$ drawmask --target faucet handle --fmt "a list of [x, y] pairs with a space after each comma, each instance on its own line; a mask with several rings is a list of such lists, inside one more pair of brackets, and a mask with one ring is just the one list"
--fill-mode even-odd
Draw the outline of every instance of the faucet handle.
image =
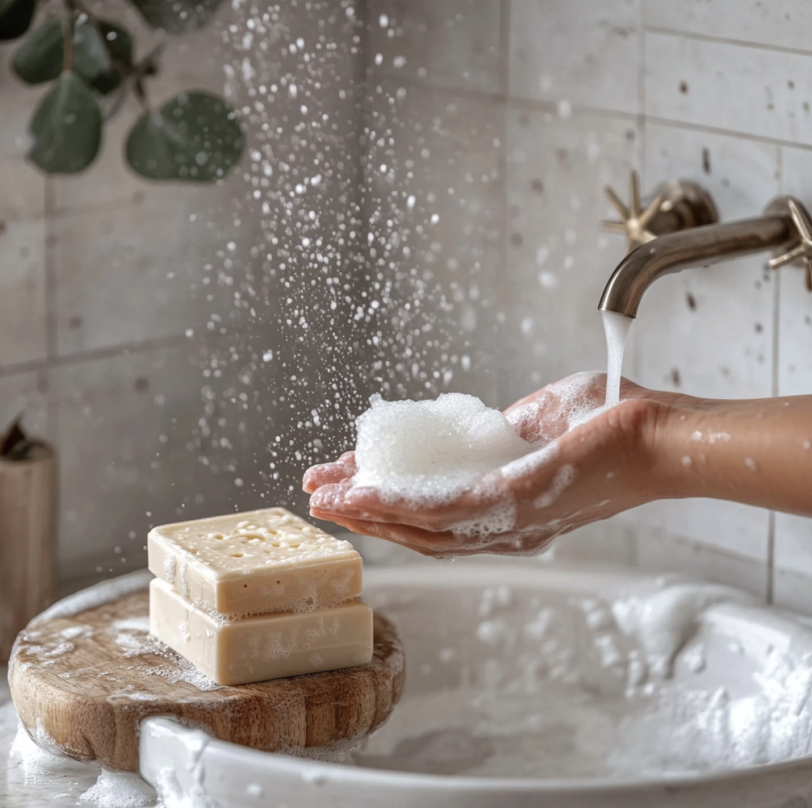
[[658, 213], [666, 200], [666, 192], [661, 192], [643, 208], [641, 204], [638, 173], [632, 169], [630, 181], [630, 203], [628, 208], [610, 186], [606, 186], [604, 191], [609, 201], [618, 213], [622, 221], [603, 220], [600, 225], [607, 231], [624, 234], [627, 241], [627, 253], [639, 245], [646, 243], [656, 238], [656, 234], [649, 229], [649, 225]]
[[776, 269], [789, 264], [800, 263], [806, 271], [806, 289], [812, 292], [812, 224], [806, 211], [792, 199], [788, 197], [787, 204], [800, 241], [782, 255], [775, 257], [768, 262], [770, 269]]

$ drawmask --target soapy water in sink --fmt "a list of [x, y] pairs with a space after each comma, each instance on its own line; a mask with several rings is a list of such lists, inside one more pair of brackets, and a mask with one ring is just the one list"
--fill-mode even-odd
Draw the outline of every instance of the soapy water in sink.
[[[746, 595], [723, 587], [665, 582], [661, 587], [607, 601], [573, 596], [555, 607], [500, 587], [484, 590], [478, 604], [465, 597], [443, 618], [455, 624], [455, 632], [442, 629], [432, 636], [427, 615], [440, 604], [395, 599], [385, 606], [403, 630], [409, 664], [406, 695], [386, 725], [364, 742], [353, 757], [357, 765], [371, 768], [445, 775], [630, 779], [696, 775], [788, 760], [810, 754], [812, 715], [808, 701], [812, 686], [810, 660], [794, 659], [774, 649], [762, 666], [746, 655], [735, 638], [703, 635], [701, 616], [714, 603], [749, 602]], [[469, 632], [470, 614], [479, 618]]]

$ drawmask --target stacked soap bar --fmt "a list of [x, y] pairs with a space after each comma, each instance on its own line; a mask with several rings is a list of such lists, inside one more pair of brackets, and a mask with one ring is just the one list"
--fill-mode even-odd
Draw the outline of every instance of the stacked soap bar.
[[362, 559], [348, 542], [334, 538], [280, 507], [156, 527], [148, 536], [149, 569], [157, 576], [150, 586], [150, 632], [187, 659], [218, 684], [233, 685], [366, 664], [372, 659], [372, 610], [358, 599], [362, 591]]

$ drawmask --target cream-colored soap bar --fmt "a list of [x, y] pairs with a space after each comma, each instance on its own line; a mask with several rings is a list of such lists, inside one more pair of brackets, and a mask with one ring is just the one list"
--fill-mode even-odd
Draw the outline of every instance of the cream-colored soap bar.
[[313, 612], [260, 615], [229, 621], [215, 618], [190, 604], [162, 580], [152, 579], [150, 587], [150, 633], [184, 657], [208, 677], [220, 685], [235, 685], [369, 664], [373, 653], [373, 612], [368, 605], [358, 600]]
[[207, 611], [233, 616], [286, 611], [306, 611], [333, 605], [359, 596], [362, 592], [362, 558], [349, 542], [334, 538], [282, 508], [272, 508], [156, 527], [148, 535], [149, 569], [195, 605]]

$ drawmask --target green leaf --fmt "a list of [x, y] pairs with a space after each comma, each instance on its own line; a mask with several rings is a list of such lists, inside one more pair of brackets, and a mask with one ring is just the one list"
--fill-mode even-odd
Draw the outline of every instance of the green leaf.
[[74, 30], [74, 47], [73, 70], [100, 93], [106, 94], [116, 88], [124, 78], [117, 64], [131, 67], [133, 51], [132, 37], [126, 30], [114, 24], [99, 19], [95, 24], [82, 17], [77, 23]]
[[213, 16], [217, 8], [223, 0], [131, 0], [134, 6], [139, 10], [146, 21], [154, 28], [163, 29], [172, 34], [183, 34], [205, 27]]
[[64, 45], [63, 22], [58, 19], [51, 19], [42, 24], [25, 39], [13, 57], [12, 66], [18, 77], [23, 81], [32, 85], [55, 80], [62, 73], [64, 57]]
[[[74, 15], [73, 42], [73, 70], [92, 87], [103, 94], [110, 92], [120, 84], [123, 78], [118, 65], [131, 66], [133, 52], [132, 37], [125, 29], [102, 20], [92, 22], [84, 16]], [[64, 60], [64, 20], [53, 19], [44, 23], [25, 39], [13, 58], [13, 67], [18, 76], [28, 84], [37, 84], [55, 80], [62, 72]]]
[[36, 8], [36, 0], [0, 0], [0, 40], [11, 40], [22, 36], [28, 29], [32, 21]]
[[33, 143], [28, 156], [35, 164], [48, 173], [75, 173], [84, 169], [94, 160], [100, 147], [102, 130], [102, 118], [99, 106], [91, 91], [81, 78], [71, 71], [64, 71], [54, 86], [43, 99], [33, 116], [30, 126]]
[[220, 98], [201, 92], [182, 93], [164, 104], [158, 112], [144, 114], [136, 123], [129, 135], [126, 147], [127, 161], [136, 172], [150, 179], [212, 182], [225, 176], [239, 160], [243, 149], [244, 139], [235, 115]]

